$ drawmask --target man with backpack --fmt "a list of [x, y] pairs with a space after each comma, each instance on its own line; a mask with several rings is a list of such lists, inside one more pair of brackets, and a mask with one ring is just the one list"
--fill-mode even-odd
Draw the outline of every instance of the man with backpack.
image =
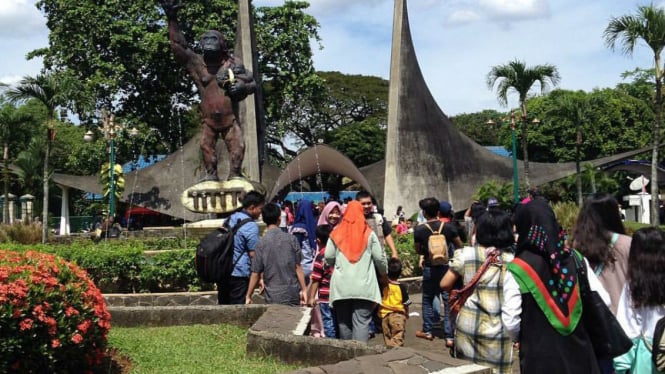
[[261, 216], [261, 212], [265, 202], [264, 196], [256, 191], [250, 191], [245, 196], [242, 202], [242, 208], [227, 218], [229, 229], [233, 229], [237, 224], [242, 225], [235, 231], [233, 246], [234, 250], [233, 257], [234, 266], [231, 274], [228, 280], [216, 283], [218, 291], [218, 304], [245, 304], [245, 297], [248, 289], [251, 272], [251, 260], [254, 256], [254, 249], [259, 240], [259, 229], [258, 224], [254, 221]]
[[[440, 202], [435, 198], [431, 197], [423, 199], [419, 203], [426, 222], [414, 227], [414, 245], [416, 253], [420, 254], [419, 265], [423, 272], [422, 289], [422, 309], [423, 329], [416, 331], [416, 336], [428, 340], [433, 340], [433, 333], [434, 318], [433, 300], [442, 295], [439, 283], [448, 269], [448, 262], [452, 255], [453, 248], [461, 248], [462, 244], [457, 231], [452, 224], [447, 224], [439, 219]], [[444, 299], [446, 306], [444, 316], [444, 333], [447, 343], [453, 344], [453, 339], [446, 300]], [[448, 214], [452, 215], [452, 208], [450, 208]], [[446, 201], [444, 205], [451, 206]]]

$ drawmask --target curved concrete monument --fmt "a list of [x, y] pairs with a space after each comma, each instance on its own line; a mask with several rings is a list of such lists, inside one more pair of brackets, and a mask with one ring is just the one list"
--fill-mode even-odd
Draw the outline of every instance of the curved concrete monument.
[[[460, 132], [438, 106], [428, 89], [418, 64], [410, 32], [406, 0], [395, 0], [390, 75], [388, 126], [385, 165], [385, 179], [383, 195], [383, 205], [386, 212], [393, 212], [400, 204], [406, 212], [415, 212], [419, 209], [417, 204], [420, 199], [431, 196], [448, 201], [458, 210], [469, 205], [472, 194], [482, 185], [491, 180], [511, 182], [513, 173], [510, 159], [498, 156], [479, 145]], [[575, 163], [540, 163], [530, 162], [530, 175], [533, 185], [543, 184], [575, 173]], [[588, 162], [596, 166], [644, 152], [646, 148]], [[523, 163], [519, 162], [519, 175], [523, 175]]]

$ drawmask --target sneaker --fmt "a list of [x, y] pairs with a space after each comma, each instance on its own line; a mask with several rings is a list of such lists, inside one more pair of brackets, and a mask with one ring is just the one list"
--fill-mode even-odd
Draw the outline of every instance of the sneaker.
[[431, 333], [427, 333], [420, 330], [419, 330], [415, 332], [416, 337], [424, 339], [431, 341], [435, 338], [433, 336]]

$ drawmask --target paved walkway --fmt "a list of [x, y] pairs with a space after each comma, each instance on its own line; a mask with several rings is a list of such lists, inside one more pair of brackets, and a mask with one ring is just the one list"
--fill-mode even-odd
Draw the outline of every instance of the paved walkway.
[[[450, 350], [446, 349], [444, 335], [442, 328], [437, 328], [433, 331], [435, 339], [431, 341], [415, 337], [415, 332], [422, 329], [422, 294], [414, 294], [409, 296], [412, 302], [410, 309], [410, 313], [418, 313], [418, 316], [412, 316], [407, 320], [404, 347], [412, 348], [416, 350], [421, 350], [448, 355]], [[383, 336], [379, 334], [370, 340], [370, 344], [383, 344]]]
[[[411, 313], [416, 312], [419, 316], [411, 316], [407, 321], [404, 347], [411, 348], [420, 351], [426, 351], [446, 355], [450, 355], [450, 350], [445, 345], [444, 333], [442, 328], [437, 328], [433, 331], [435, 338], [431, 341], [415, 337], [415, 332], [422, 329], [422, 294], [413, 294], [409, 295], [412, 302], [410, 309]], [[515, 349], [513, 356], [513, 374], [519, 374], [519, 364], [518, 351]], [[379, 334], [370, 340], [370, 344], [383, 344], [383, 337]]]

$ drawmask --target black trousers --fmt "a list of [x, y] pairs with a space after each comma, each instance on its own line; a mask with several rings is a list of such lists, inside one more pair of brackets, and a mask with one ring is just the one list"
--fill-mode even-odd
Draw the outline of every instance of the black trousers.
[[245, 304], [245, 299], [249, 283], [249, 277], [236, 277], [232, 276], [228, 281], [220, 282], [216, 283], [218, 291], [218, 304]]

